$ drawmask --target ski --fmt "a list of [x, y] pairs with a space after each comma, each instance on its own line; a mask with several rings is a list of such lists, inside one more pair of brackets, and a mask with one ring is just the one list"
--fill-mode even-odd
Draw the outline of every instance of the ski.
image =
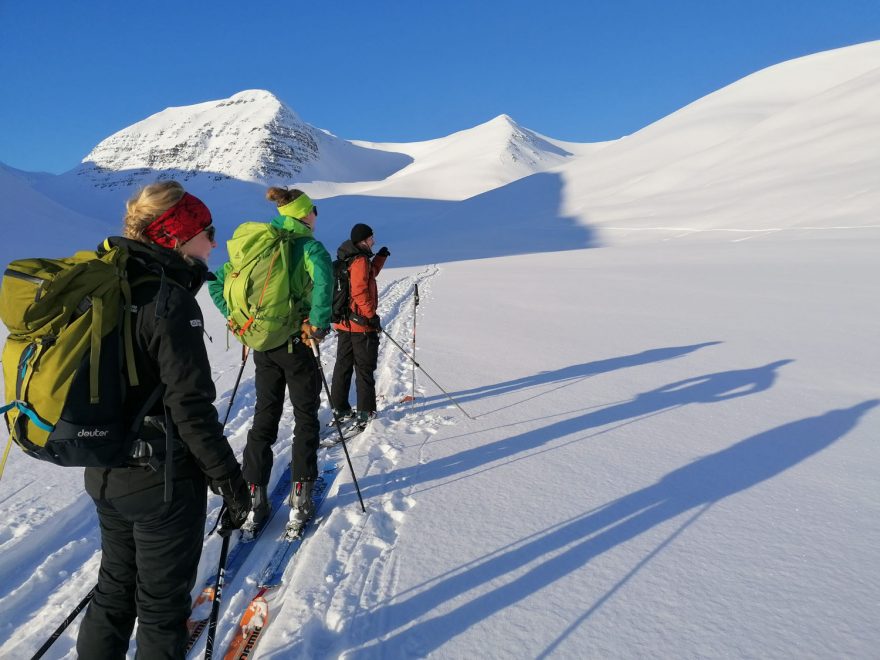
[[[225, 572], [225, 582], [230, 583], [234, 578], [236, 573], [246, 561], [257, 540], [284, 502], [291, 489], [291, 470], [288, 464], [269, 496], [270, 506], [269, 516], [256, 536], [247, 540], [242, 539], [239, 534], [239, 541], [228, 554]], [[195, 646], [205, 630], [208, 624], [214, 598], [216, 575], [211, 574], [206, 581], [203, 589], [193, 602], [191, 614], [187, 622], [189, 636], [186, 648], [187, 654]]]
[[[333, 434], [327, 434], [320, 440], [320, 447], [325, 448], [331, 448], [337, 446], [341, 441], [338, 433], [335, 428]], [[366, 428], [360, 428], [357, 424], [353, 424], [343, 428], [342, 432], [344, 440], [347, 441], [360, 434]]]
[[[334, 437], [338, 438], [338, 433], [336, 424], [334, 420], [331, 420], [320, 433], [320, 441], [323, 442]], [[350, 417], [340, 422], [340, 426], [344, 435], [348, 433], [352, 428], [356, 426], [356, 421], [354, 417]]]
[[240, 620], [235, 634], [224, 655], [224, 660], [244, 660], [251, 657], [263, 633], [271, 620], [271, 608], [282, 582], [283, 575], [289, 563], [308, 535], [313, 531], [320, 521], [321, 508], [339, 467], [334, 464], [324, 469], [316, 481], [312, 493], [312, 499], [315, 505], [315, 517], [304, 525], [295, 536], [289, 536], [285, 529], [278, 541], [278, 545], [260, 574], [257, 584], [257, 592], [250, 601]]
[[[359, 425], [357, 421], [356, 417], [350, 417], [340, 422], [343, 438], [347, 441], [364, 431], [377, 416], [375, 413], [364, 425]], [[324, 448], [334, 447], [340, 443], [339, 432], [336, 427], [335, 420], [331, 420], [322, 432], [320, 436], [320, 446]]]

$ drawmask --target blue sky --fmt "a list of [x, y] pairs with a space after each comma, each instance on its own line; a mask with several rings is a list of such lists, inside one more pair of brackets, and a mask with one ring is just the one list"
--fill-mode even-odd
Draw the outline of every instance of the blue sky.
[[274, 92], [306, 121], [348, 139], [411, 141], [440, 137], [507, 113], [522, 125], [557, 139], [587, 142], [617, 138], [630, 133], [727, 84], [764, 67], [813, 52], [880, 39], [880, 0], [550, 0], [525, 2], [336, 0], [332, 2], [156, 0], [148, 3], [114, 0], [24, 2], [0, 0], [0, 161], [23, 170], [61, 172], [73, 167], [103, 138], [162, 109], [227, 97], [243, 89], [264, 88]]

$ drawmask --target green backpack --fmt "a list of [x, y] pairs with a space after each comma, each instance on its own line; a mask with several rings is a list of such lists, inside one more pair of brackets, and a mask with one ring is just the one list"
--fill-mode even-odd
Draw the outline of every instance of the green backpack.
[[[139, 384], [135, 367], [132, 328], [131, 286], [126, 275], [127, 250], [105, 243], [103, 251], [82, 251], [66, 259], [35, 258], [13, 261], [5, 271], [0, 288], [0, 318], [10, 331], [2, 353], [6, 403], [0, 409], [5, 417], [10, 436], [0, 467], [1, 473], [12, 441], [16, 442], [28, 455], [63, 466], [106, 467], [123, 466], [131, 455], [143, 418], [125, 423], [121, 414], [127, 386]], [[158, 389], [143, 406], [143, 413], [162, 396]]]
[[250, 348], [261, 351], [280, 347], [296, 332], [303, 317], [291, 292], [290, 279], [291, 243], [298, 239], [290, 233], [266, 223], [246, 222], [239, 226], [227, 244], [231, 267], [224, 281], [223, 294], [228, 310], [228, 327], [237, 339]]

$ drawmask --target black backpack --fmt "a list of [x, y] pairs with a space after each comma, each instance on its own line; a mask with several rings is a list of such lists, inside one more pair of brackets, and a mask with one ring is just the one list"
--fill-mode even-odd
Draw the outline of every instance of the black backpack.
[[356, 255], [345, 259], [338, 259], [333, 262], [334, 286], [331, 311], [331, 322], [336, 323], [345, 323], [351, 321], [360, 325], [378, 329], [381, 325], [378, 315], [371, 318], [364, 317], [352, 311], [350, 303], [350, 280], [349, 267], [352, 261], [360, 255]]
[[338, 259], [333, 262], [334, 287], [333, 292], [331, 314], [331, 321], [335, 323], [343, 323], [348, 321], [351, 313], [350, 304], [350, 282], [348, 270], [351, 258], [347, 259]]

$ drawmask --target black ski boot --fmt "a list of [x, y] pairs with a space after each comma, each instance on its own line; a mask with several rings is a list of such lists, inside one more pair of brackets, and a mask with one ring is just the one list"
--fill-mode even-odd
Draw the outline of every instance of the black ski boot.
[[340, 424], [345, 424], [349, 420], [353, 418], [355, 414], [351, 408], [344, 410], [332, 410], [331, 417], [327, 425], [329, 427], [335, 426], [337, 419]]
[[289, 499], [290, 508], [289, 521], [287, 525], [287, 537], [292, 538], [299, 536], [306, 524], [314, 516], [315, 510], [314, 503], [312, 499], [312, 492], [315, 481], [296, 481], [293, 486]]
[[356, 425], [360, 432], [361, 431], [365, 430], [370, 421], [372, 421], [376, 416], [376, 411], [358, 411], [356, 418]]
[[268, 498], [266, 486], [262, 486], [255, 484], [250, 484], [252, 507], [247, 519], [241, 528], [242, 540], [247, 541], [254, 540], [259, 534], [269, 517], [270, 511], [270, 504]]

